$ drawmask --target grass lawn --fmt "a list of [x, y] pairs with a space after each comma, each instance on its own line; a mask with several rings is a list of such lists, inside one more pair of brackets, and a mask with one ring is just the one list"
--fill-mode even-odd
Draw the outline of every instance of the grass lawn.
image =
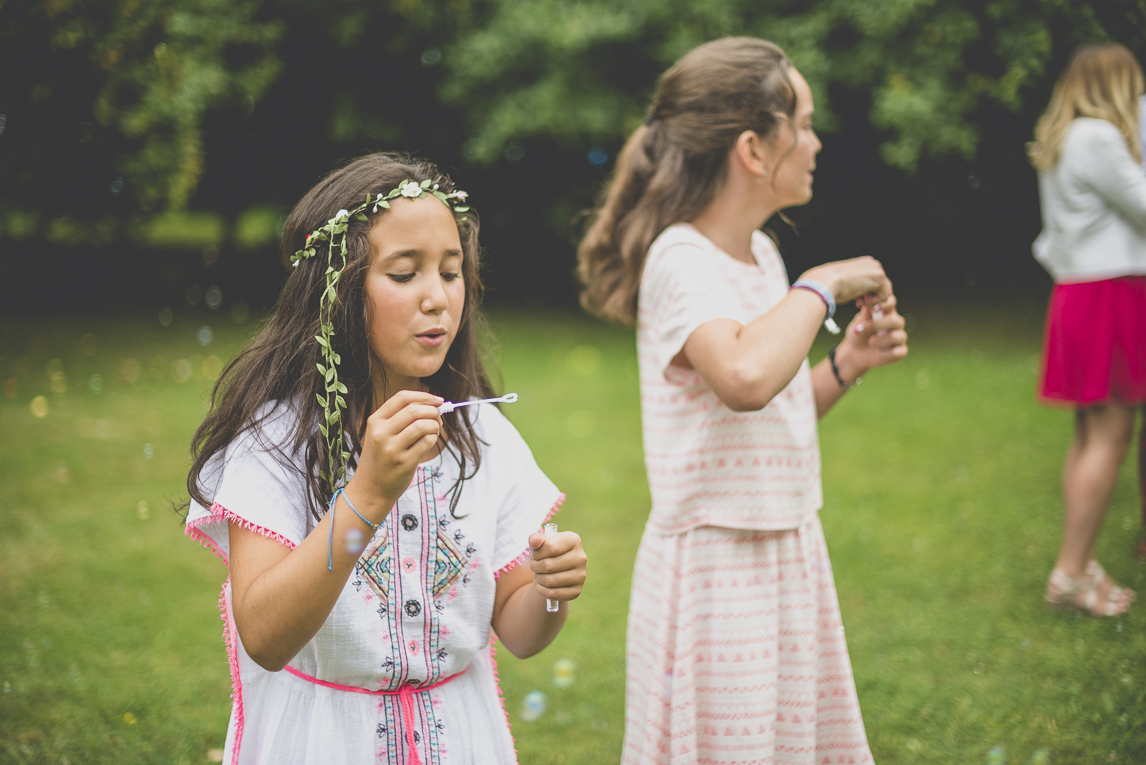
[[[822, 422], [826, 528], [865, 722], [878, 763], [1146, 763], [1146, 603], [1123, 618], [1088, 620], [1045, 609], [1041, 595], [1061, 534], [1060, 466], [1070, 435], [1071, 413], [1038, 408], [1034, 399], [1042, 306], [1019, 300], [1005, 308], [933, 307], [913, 311], [912, 354], [906, 362], [874, 373]], [[152, 317], [0, 321], [0, 763], [204, 763], [222, 744], [229, 711], [229, 681], [215, 600], [225, 572], [219, 560], [183, 536], [171, 503], [182, 500], [189, 438], [202, 416], [212, 367], [235, 352], [254, 329], [205, 312], [164, 327]], [[631, 565], [648, 508], [641, 445], [633, 334], [573, 315], [500, 313], [494, 317], [503, 390], [519, 392], [520, 402], [504, 409], [528, 440], [540, 464], [569, 496], [558, 522], [582, 535], [590, 557], [590, 579], [561, 637], [540, 656], [521, 662], [500, 650], [501, 679], [522, 763], [607, 764], [618, 760], [623, 730], [624, 634]], [[1146, 594], [1146, 570], [1130, 556], [1139, 530], [1135, 476], [1125, 467], [1099, 542], [1099, 556], [1114, 577]], [[544, 692], [547, 708], [532, 722], [522, 719], [523, 698], [534, 689]], [[572, 686], [556, 687], [553, 668], [559, 658], [576, 663]], [[811, 356], [818, 360], [828, 348], [823, 337]]]

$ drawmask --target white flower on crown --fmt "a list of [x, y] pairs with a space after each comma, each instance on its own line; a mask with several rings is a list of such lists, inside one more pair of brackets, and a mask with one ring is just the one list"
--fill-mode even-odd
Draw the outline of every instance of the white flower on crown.
[[457, 190], [452, 192], [447, 196], [457, 199], [458, 201], [465, 202], [468, 197], [468, 193], [464, 191]]
[[422, 193], [422, 189], [416, 181], [407, 181], [400, 185], [399, 190], [401, 195], [408, 198], [418, 198]]
[[328, 223], [332, 224], [337, 222], [343, 218], [350, 216], [348, 210], [344, 209], [340, 209], [336, 214]]

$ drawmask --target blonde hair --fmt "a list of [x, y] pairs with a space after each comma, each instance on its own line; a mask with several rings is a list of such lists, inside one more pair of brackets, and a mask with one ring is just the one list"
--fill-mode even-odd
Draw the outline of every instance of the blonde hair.
[[668, 226], [696, 215], [709, 203], [725, 178], [728, 152], [740, 134], [749, 130], [769, 139], [785, 124], [791, 126], [797, 102], [789, 77], [790, 63], [782, 50], [772, 43], [757, 38], [726, 38], [701, 45], [685, 55], [661, 76], [646, 122], [633, 133], [624, 146], [578, 250], [578, 275], [584, 287], [580, 299], [586, 309], [606, 319], [632, 325], [636, 321], [638, 291], [647, 251], [653, 240]]
[[1048, 107], [1035, 127], [1035, 141], [1027, 145], [1029, 159], [1036, 170], [1049, 170], [1057, 164], [1066, 132], [1073, 120], [1082, 117], [1102, 119], [1112, 123], [1122, 134], [1135, 161], [1141, 162], [1141, 147], [1138, 134], [1139, 122], [1139, 99], [1145, 90], [1142, 68], [1129, 50], [1118, 44], [1087, 45], [1077, 50], [1056, 83]]

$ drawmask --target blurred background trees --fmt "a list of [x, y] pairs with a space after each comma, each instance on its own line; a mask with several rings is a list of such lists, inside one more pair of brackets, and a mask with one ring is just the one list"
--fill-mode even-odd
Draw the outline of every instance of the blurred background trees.
[[457, 175], [482, 212], [491, 301], [572, 304], [577, 291], [571, 274], [580, 213], [590, 207], [624, 139], [643, 116], [657, 76], [682, 53], [704, 41], [733, 33], [766, 37], [782, 45], [813, 86], [824, 145], [813, 204], [792, 212], [800, 232], [777, 225], [792, 271], [832, 258], [868, 254], [882, 258], [900, 286], [947, 291], [1044, 282], [1028, 251], [1039, 224], [1033, 175], [1022, 149], [1068, 55], [1080, 43], [1115, 39], [1141, 56], [1146, 42], [1146, 0], [626, 0], [44, 0], [0, 0], [0, 254], [7, 274], [0, 298], [9, 310], [135, 305], [154, 307], [192, 297], [191, 285], [217, 283], [229, 300], [269, 306], [283, 279], [275, 238], [284, 213], [322, 174], [349, 157], [371, 150], [408, 150], [427, 156]]

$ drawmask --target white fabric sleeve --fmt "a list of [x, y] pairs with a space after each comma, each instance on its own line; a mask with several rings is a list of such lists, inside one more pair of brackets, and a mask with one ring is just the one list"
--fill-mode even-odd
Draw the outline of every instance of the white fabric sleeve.
[[1133, 158], [1123, 136], [1113, 124], [1102, 120], [1092, 120], [1093, 125], [1080, 136], [1077, 149], [1081, 155], [1076, 165], [1085, 181], [1118, 212], [1132, 226], [1146, 233], [1146, 176]]
[[726, 256], [689, 242], [679, 242], [651, 252], [643, 272], [640, 299], [645, 310], [659, 370], [666, 375], [673, 360], [682, 350], [689, 337], [700, 326], [716, 319], [729, 319], [742, 324], [747, 324], [741, 302], [730, 280], [729, 272], [723, 260]]
[[207, 509], [194, 502], [188, 515], [186, 532], [213, 549], [223, 560], [229, 562], [229, 524], [235, 523], [293, 549], [307, 536], [310, 511], [306, 482], [298, 464], [269, 445], [286, 439], [273, 440], [275, 427], [265, 424], [261, 436], [246, 432], [227, 447], [225, 454], [210, 462], [201, 479], [212, 506]]
[[1139, 133], [1140, 145], [1143, 156], [1141, 166], [1145, 175], [1146, 173], [1146, 94], [1140, 98]]
[[528, 446], [514, 427], [496, 408], [483, 406], [478, 415], [479, 434], [488, 444], [479, 470], [488, 476], [488, 486], [497, 509], [497, 531], [494, 546], [493, 567], [496, 573], [523, 557], [529, 550], [528, 537], [537, 530], [557, 511], [565, 496], [538, 466]]

